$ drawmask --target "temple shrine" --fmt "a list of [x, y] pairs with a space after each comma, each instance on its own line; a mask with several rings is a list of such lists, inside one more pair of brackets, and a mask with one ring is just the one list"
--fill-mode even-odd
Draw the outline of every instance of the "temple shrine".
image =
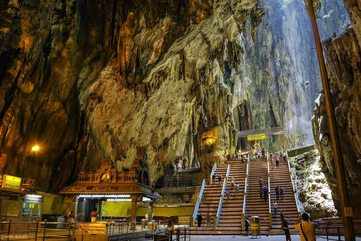
[[99, 168], [96, 171], [80, 172], [76, 181], [71, 185], [63, 189], [61, 193], [68, 196], [73, 196], [75, 199], [75, 216], [76, 220], [86, 222], [91, 220], [92, 213], [96, 212], [96, 216], [97, 220], [103, 220], [107, 218], [104, 209], [108, 203], [121, 202], [131, 203], [130, 208], [130, 214], [125, 211], [124, 216], [130, 216], [131, 227], [135, 228], [136, 220], [136, 214], [138, 203], [144, 202], [151, 202], [157, 198], [157, 194], [153, 192], [149, 185], [147, 185], [147, 179], [135, 166], [129, 169], [121, 172], [117, 170], [109, 161], [102, 161]]

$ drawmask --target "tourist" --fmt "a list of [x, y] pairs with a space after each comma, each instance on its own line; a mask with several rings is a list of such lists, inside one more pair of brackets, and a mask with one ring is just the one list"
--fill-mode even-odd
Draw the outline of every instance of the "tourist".
[[241, 187], [239, 183], [236, 183], [236, 187], [235, 185], [236, 189], [237, 192], [241, 191]]
[[277, 217], [275, 216], [277, 216], [278, 207], [278, 203], [276, 200], [273, 204], [273, 216]]
[[299, 232], [300, 240], [303, 241], [316, 241], [315, 230], [315, 226], [311, 221], [309, 216], [307, 213], [303, 213], [301, 216], [301, 221], [293, 227]]
[[288, 221], [284, 218], [283, 213], [280, 214], [281, 220], [281, 226], [285, 234], [286, 241], [291, 241], [291, 238], [289, 229], [288, 225]]
[[276, 200], [278, 201], [280, 198], [280, 187], [278, 186], [276, 186], [275, 189]]
[[276, 163], [276, 167], [279, 167], [279, 156], [277, 156], [275, 161]]
[[198, 214], [196, 220], [197, 218], [197, 226], [200, 227], [201, 227], [202, 223], [202, 218], [201, 214]]
[[282, 187], [280, 187], [279, 190], [279, 195], [281, 200], [283, 200], [284, 196], [284, 191]]
[[244, 226], [245, 224], [245, 230], [247, 237], [249, 233], [249, 226], [250, 224], [247, 216], [245, 216], [245, 220], [243, 221], [245, 221]]
[[180, 171], [183, 169], [183, 165], [181, 160], [179, 158], [177, 165], [177, 170]]
[[69, 211], [67, 215], [66, 216], [66, 221], [69, 225], [70, 226], [72, 227], [75, 223], [75, 219], [74, 215], [72, 211]]
[[217, 183], [219, 183], [220, 179], [219, 181], [219, 176], [216, 172], [213, 176], [212, 180], [213, 180]]
[[262, 189], [263, 197], [264, 201], [267, 202], [268, 198], [268, 189], [266, 185], [264, 185]]
[[228, 164], [231, 160], [231, 155], [229, 154], [226, 155], [227, 162]]
[[221, 184], [221, 180], [222, 182], [223, 176], [222, 175], [218, 175], [218, 183]]
[[229, 199], [231, 194], [230, 189], [226, 187], [225, 188], [225, 193], [224, 191], [226, 199]]
[[260, 198], [262, 198], [263, 188], [264, 182], [262, 178], [259, 178], [259, 190]]
[[96, 222], [97, 216], [97, 210], [95, 209], [93, 210], [92, 210], [90, 214], [92, 224], [94, 222]]

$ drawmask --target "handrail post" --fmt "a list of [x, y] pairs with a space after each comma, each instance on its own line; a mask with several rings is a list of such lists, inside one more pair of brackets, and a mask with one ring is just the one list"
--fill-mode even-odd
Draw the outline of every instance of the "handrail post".
[[44, 220], [43, 227], [43, 239], [41, 240], [45, 241], [46, 229], [46, 220]]
[[8, 232], [7, 237], [8, 235], [7, 240], [9, 241], [10, 239], [11, 225], [11, 220], [9, 220], [8, 225]]
[[35, 237], [35, 241], [37, 241], [38, 235], [39, 222], [38, 220], [36, 224]]
[[180, 241], [180, 232], [178, 228], [176, 231], [176, 240], [179, 241]]

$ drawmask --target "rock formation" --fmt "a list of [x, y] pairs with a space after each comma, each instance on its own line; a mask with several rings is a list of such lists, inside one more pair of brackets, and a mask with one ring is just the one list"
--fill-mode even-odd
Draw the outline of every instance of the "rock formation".
[[[331, 88], [336, 116], [337, 127], [342, 150], [346, 174], [348, 190], [354, 209], [355, 216], [361, 216], [361, 211], [359, 203], [361, 195], [361, 164], [360, 160], [361, 154], [361, 131], [360, 127], [361, 115], [361, 98], [361, 74], [360, 76], [361, 56], [360, 52], [361, 44], [361, 7], [359, 1], [346, 0], [345, 4], [347, 8], [351, 19], [352, 25], [345, 33], [336, 38], [330, 39], [324, 43], [326, 55], [328, 72], [331, 84]], [[321, 154], [325, 172], [329, 182], [335, 194], [337, 193], [335, 175], [335, 168], [329, 142], [328, 129], [323, 96], [319, 96], [316, 106], [313, 119], [314, 134], [316, 143]], [[333, 195], [339, 208], [337, 195]]]
[[294, 180], [295, 186], [298, 191], [300, 201], [302, 202], [304, 210], [310, 214], [313, 219], [328, 217], [336, 215], [336, 211], [333, 200], [331, 190], [328, 184], [323, 171], [322, 166], [320, 162], [320, 156], [317, 150], [313, 150], [296, 156], [289, 159], [295, 177]]
[[[70, 0], [32, 1], [5, 0], [0, 5], [0, 73], [0, 125], [1, 151], [4, 159], [3, 172], [21, 176], [36, 178], [40, 187], [45, 190], [56, 190], [75, 178], [80, 169], [96, 169], [101, 159], [111, 160], [119, 169], [130, 168], [134, 160], [138, 159], [147, 165], [152, 184], [161, 176], [166, 166], [181, 157], [186, 157], [189, 166], [202, 153], [201, 136], [203, 132], [216, 129], [216, 146], [209, 151], [227, 153], [234, 142], [234, 124], [231, 117], [235, 100], [232, 87], [240, 70], [239, 62], [243, 51], [239, 37], [247, 21], [253, 29], [261, 15], [256, 0], [229, 1], [221, 0], [186, 0], [126, 1], [120, 2], [115, 0], [79, 1]], [[35, 153], [30, 150], [33, 144], [41, 145], [41, 150]]]

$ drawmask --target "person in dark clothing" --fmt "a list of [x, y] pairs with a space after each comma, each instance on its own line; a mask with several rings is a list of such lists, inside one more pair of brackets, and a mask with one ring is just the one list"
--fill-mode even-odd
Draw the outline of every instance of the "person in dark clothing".
[[276, 186], [275, 189], [276, 200], [278, 201], [280, 198], [280, 187], [278, 186]]
[[201, 227], [202, 223], [202, 218], [201, 214], [198, 214], [197, 217], [197, 226], [200, 227]]
[[224, 190], [225, 198], [225, 199], [229, 199], [231, 194], [230, 190], [231, 192], [230, 188], [225, 187], [225, 192]]
[[267, 202], [268, 198], [268, 189], [266, 185], [264, 185], [262, 189], [263, 197], [264, 201]]
[[284, 196], [284, 191], [282, 187], [279, 187], [279, 195], [281, 200], [283, 200]]
[[279, 165], [279, 157], [277, 157], [276, 160], [276, 167], [280, 166]]
[[259, 192], [260, 198], [262, 198], [263, 190], [263, 188], [264, 182], [262, 178], [259, 178]]
[[281, 226], [285, 234], [286, 241], [291, 241], [290, 230], [289, 232], [288, 222], [284, 217], [283, 213], [280, 214], [281, 220]]
[[245, 221], [244, 226], [245, 224], [245, 230], [247, 236], [249, 233], [249, 226], [250, 224], [248, 219], [246, 215], [245, 217]]

